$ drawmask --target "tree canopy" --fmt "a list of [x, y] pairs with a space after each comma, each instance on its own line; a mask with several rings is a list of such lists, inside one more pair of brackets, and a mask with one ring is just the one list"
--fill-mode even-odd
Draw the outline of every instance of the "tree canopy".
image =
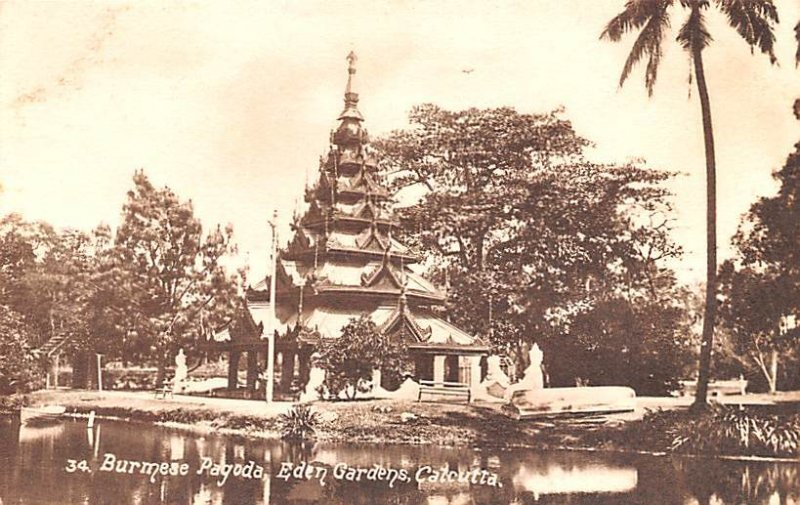
[[123, 312], [127, 317], [129, 346], [132, 353], [154, 359], [162, 369], [179, 347], [194, 348], [234, 315], [239, 298], [241, 282], [240, 276], [229, 274], [223, 264], [225, 256], [234, 252], [231, 226], [223, 229], [219, 226], [204, 234], [200, 221], [195, 217], [191, 203], [182, 201], [168, 188], [156, 189], [141, 171], [133, 177], [134, 185], [123, 208], [123, 218], [115, 237], [113, 250], [115, 274], [121, 283], [119, 287], [125, 295], [118, 299], [125, 304]]
[[738, 351], [749, 358], [766, 377], [773, 391], [776, 387], [777, 376], [768, 361], [770, 354], [776, 361], [778, 352], [789, 350], [800, 338], [795, 319], [800, 313], [800, 144], [796, 144], [796, 151], [789, 156], [783, 168], [774, 175], [781, 185], [776, 195], [760, 198], [743, 218], [733, 241], [737, 253], [734, 259], [725, 263], [721, 268], [722, 294], [722, 319]]
[[[226, 255], [233, 252], [232, 230], [218, 227], [205, 234], [189, 202], [183, 202], [168, 188], [156, 189], [142, 172], [138, 172], [124, 208], [122, 222], [115, 233], [107, 226], [100, 226], [91, 233], [68, 230], [56, 230], [47, 224], [26, 222], [20, 216], [10, 215], [0, 219], [0, 307], [3, 311], [0, 345], [9, 348], [8, 365], [3, 372], [26, 370], [32, 362], [34, 349], [47, 349], [46, 342], [64, 342], [63, 349], [73, 355], [73, 384], [83, 387], [96, 376], [88, 370], [97, 362], [90, 354], [103, 353], [110, 359], [135, 360], [141, 363], [157, 363], [162, 371], [170, 357], [181, 345], [191, 349], [230, 318], [240, 298], [241, 276], [228, 274], [224, 264]], [[4, 378], [6, 388], [12, 379]]]
[[[606, 367], [622, 366], [621, 356], [659, 340], [673, 346], [684, 345], [677, 332], [683, 318], [675, 280], [665, 261], [681, 254], [669, 233], [672, 223], [670, 196], [662, 183], [674, 174], [634, 164], [604, 165], [588, 162], [583, 153], [589, 142], [576, 134], [561, 110], [545, 114], [521, 114], [509, 108], [452, 112], [427, 104], [410, 112], [411, 128], [395, 132], [375, 144], [383, 155], [383, 171], [402, 196], [412, 185], [422, 189], [422, 198], [399, 211], [410, 241], [428, 253], [428, 265], [436, 280], [449, 286], [451, 316], [470, 331], [489, 337], [496, 349], [524, 360], [524, 347], [536, 340], [544, 347], [551, 377], [560, 382], [573, 380], [559, 355], [580, 339], [576, 322], [594, 318], [582, 348], [589, 350], [605, 341], [610, 354], [621, 358], [607, 362]], [[621, 304], [649, 319], [627, 327], [602, 316], [608, 307]], [[590, 380], [604, 383], [604, 378], [590, 371]], [[615, 339], [601, 339], [604, 330], [615, 334]], [[652, 361], [654, 353], [636, 356]]]

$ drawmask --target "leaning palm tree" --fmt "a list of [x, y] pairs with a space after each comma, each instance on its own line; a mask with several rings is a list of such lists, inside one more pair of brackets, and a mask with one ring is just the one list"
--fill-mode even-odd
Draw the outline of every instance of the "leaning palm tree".
[[725, 15], [728, 23], [752, 48], [768, 55], [773, 64], [776, 60], [773, 50], [775, 38], [773, 29], [778, 20], [777, 11], [771, 0], [628, 0], [623, 11], [611, 20], [600, 37], [616, 42], [627, 32], [639, 32], [623, 68], [620, 80], [620, 87], [629, 76], [634, 66], [641, 60], [646, 59], [645, 82], [648, 94], [652, 95], [659, 65], [663, 52], [662, 46], [670, 25], [670, 15], [678, 8], [689, 12], [677, 35], [677, 41], [690, 56], [701, 106], [705, 153], [707, 192], [707, 271], [705, 308], [697, 390], [694, 407], [702, 408], [706, 405], [714, 332], [714, 323], [716, 311], [716, 272], [717, 268], [716, 245], [716, 168], [710, 103], [703, 62], [703, 51], [713, 40], [706, 27], [705, 16], [714, 6]]

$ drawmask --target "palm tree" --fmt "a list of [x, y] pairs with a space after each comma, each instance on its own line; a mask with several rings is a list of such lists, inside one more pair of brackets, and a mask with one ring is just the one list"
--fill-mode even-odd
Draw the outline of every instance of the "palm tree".
[[707, 271], [705, 309], [697, 391], [694, 406], [703, 409], [706, 404], [714, 331], [716, 308], [716, 272], [717, 268], [716, 245], [716, 168], [710, 103], [703, 62], [703, 51], [713, 40], [705, 26], [705, 18], [710, 8], [715, 7], [725, 15], [728, 23], [751, 46], [751, 51], [756, 49], [769, 56], [771, 63], [777, 62], [773, 50], [775, 38], [773, 29], [778, 20], [777, 11], [771, 0], [628, 0], [623, 11], [610, 21], [600, 37], [617, 43], [625, 33], [639, 31], [623, 68], [620, 80], [621, 87], [636, 64], [646, 58], [645, 83], [648, 94], [652, 95], [661, 58], [664, 38], [670, 26], [670, 15], [675, 8], [689, 12], [677, 35], [677, 42], [689, 53], [701, 106], [705, 153], [707, 190], [706, 194], [707, 212]]

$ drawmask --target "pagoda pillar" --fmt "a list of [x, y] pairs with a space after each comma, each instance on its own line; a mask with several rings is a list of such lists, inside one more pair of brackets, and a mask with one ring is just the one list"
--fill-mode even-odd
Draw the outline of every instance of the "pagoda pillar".
[[288, 393], [290, 391], [295, 369], [295, 352], [288, 350], [283, 350], [283, 358], [281, 366], [281, 389], [284, 393]]
[[469, 374], [469, 385], [471, 392], [471, 398], [475, 398], [480, 392], [480, 387], [482, 379], [481, 356], [479, 355], [471, 355], [464, 358], [468, 360]]
[[299, 364], [298, 369], [299, 373], [299, 377], [301, 385], [305, 385], [308, 381], [310, 377], [311, 359], [312, 351], [307, 348], [299, 350]]
[[258, 360], [260, 369], [262, 373], [260, 379], [261, 383], [261, 387], [265, 387], [266, 381], [266, 377], [263, 375], [266, 373], [267, 365], [267, 351], [262, 349], [258, 351]]
[[236, 390], [238, 382], [238, 367], [240, 356], [240, 351], [230, 351], [229, 355], [228, 376], [228, 390]]
[[446, 355], [434, 355], [433, 360], [433, 382], [438, 383], [444, 382], [445, 378], [445, 365]]
[[253, 350], [247, 350], [247, 377], [246, 381], [248, 393], [252, 395], [256, 388], [256, 382], [258, 374], [258, 356], [257, 351]]

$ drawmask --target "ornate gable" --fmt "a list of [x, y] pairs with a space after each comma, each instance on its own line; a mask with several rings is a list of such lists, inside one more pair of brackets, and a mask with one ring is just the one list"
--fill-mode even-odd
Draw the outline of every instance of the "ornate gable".
[[389, 238], [381, 235], [377, 227], [377, 223], [373, 220], [369, 228], [366, 229], [356, 237], [356, 244], [360, 250], [370, 250], [378, 252], [384, 252], [388, 250], [391, 244]]
[[372, 287], [394, 289], [403, 289], [404, 285], [400, 277], [400, 273], [396, 272], [389, 259], [388, 250], [384, 255], [383, 262], [371, 272], [362, 274], [361, 279], [361, 285], [365, 287]]
[[405, 293], [404, 291], [401, 295], [396, 308], [393, 312], [381, 326], [380, 331], [387, 335], [400, 334], [410, 334], [418, 342], [425, 342], [429, 340], [432, 334], [432, 330], [430, 327], [426, 328], [422, 328], [415, 319], [408, 308]]

